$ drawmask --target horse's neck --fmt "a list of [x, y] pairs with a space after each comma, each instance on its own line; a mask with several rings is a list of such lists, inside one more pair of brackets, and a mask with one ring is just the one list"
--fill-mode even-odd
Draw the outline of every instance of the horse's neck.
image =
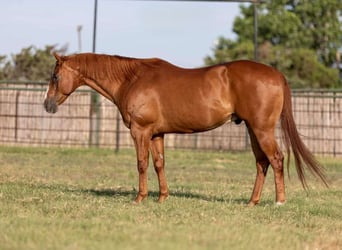
[[[89, 73], [84, 74], [85, 80], [86, 85], [87, 85], [108, 99], [117, 104], [118, 94], [120, 89], [123, 84], [127, 84], [131, 81], [136, 77], [135, 73], [136, 71], [138, 60], [121, 58], [122, 57], [110, 57], [110, 60], [105, 60], [103, 65], [101, 65], [99, 71], [89, 71]], [[97, 67], [100, 65], [96, 65]]]

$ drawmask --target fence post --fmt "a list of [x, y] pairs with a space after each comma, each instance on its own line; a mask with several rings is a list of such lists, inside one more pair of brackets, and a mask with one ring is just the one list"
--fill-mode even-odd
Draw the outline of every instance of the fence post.
[[16, 91], [15, 102], [15, 126], [14, 130], [15, 128], [14, 134], [15, 132], [15, 140], [17, 143], [18, 135], [18, 120], [19, 104], [19, 99], [20, 91]]
[[198, 145], [198, 135], [196, 132], [194, 135], [194, 149], [196, 149], [197, 151]]
[[90, 107], [89, 123], [90, 121], [89, 130], [89, 145], [90, 147], [96, 145], [94, 146], [99, 147], [99, 139], [100, 119], [100, 109], [99, 105], [100, 105], [98, 92], [97, 94], [94, 90], [91, 91], [90, 100], [91, 98]]
[[115, 151], [116, 153], [119, 152], [120, 146], [120, 113], [118, 109], [117, 108], [116, 119], [116, 142]]
[[245, 150], [248, 150], [249, 142], [249, 136], [247, 126], [245, 126]]

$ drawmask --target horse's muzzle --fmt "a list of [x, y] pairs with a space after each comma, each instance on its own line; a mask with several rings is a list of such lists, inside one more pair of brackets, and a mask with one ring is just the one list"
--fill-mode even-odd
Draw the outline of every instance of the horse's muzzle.
[[56, 113], [58, 109], [58, 107], [57, 103], [56, 98], [52, 97], [54, 98], [46, 98], [44, 102], [44, 106], [45, 110], [49, 113]]

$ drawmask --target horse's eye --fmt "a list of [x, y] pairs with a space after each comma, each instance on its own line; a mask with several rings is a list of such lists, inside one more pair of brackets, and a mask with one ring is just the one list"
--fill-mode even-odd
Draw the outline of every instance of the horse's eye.
[[52, 76], [52, 80], [56, 85], [58, 82], [58, 76], [55, 74], [53, 74]]

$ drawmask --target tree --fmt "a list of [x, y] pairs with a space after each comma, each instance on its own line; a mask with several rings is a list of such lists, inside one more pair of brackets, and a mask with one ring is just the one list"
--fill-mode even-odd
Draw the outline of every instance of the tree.
[[[338, 83], [338, 70], [330, 68], [336, 60], [336, 52], [342, 45], [342, 27], [340, 22], [342, 5], [341, 0], [317, 0], [313, 1], [303, 0], [273, 0], [258, 5], [258, 11], [259, 15], [258, 22], [258, 37], [260, 61], [271, 65], [283, 71], [294, 87], [332, 87]], [[253, 59], [253, 6], [240, 5], [241, 15], [235, 19], [233, 31], [237, 34], [237, 40], [235, 41], [220, 37], [214, 49], [214, 55], [205, 57], [205, 63], [209, 65], [214, 63], [245, 58]]]
[[[6, 63], [6, 56], [1, 56], [0, 54], [0, 69], [2, 69], [5, 67]], [[6, 78], [5, 77], [5, 73], [1, 70], [0, 71], [0, 79]]]
[[37, 80], [46, 81], [50, 79], [51, 73], [55, 60], [52, 54], [55, 51], [61, 53], [65, 53], [67, 48], [65, 46], [59, 49], [54, 45], [48, 45], [43, 49], [39, 49], [34, 46], [30, 46], [22, 49], [20, 53], [12, 55], [10, 60], [5, 60], [8, 59], [4, 56], [0, 56], [0, 79], [23, 80]]

